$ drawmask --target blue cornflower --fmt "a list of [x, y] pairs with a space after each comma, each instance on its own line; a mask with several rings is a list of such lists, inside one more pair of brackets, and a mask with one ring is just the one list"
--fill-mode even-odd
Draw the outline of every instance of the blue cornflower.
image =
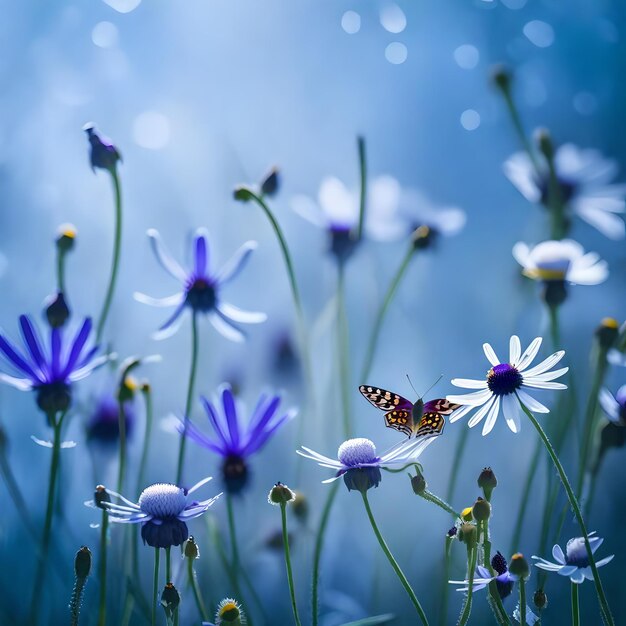
[[[556, 562], [552, 562], [534, 555], [531, 557], [538, 561], [534, 566], [547, 571], [556, 572], [561, 575], [569, 577], [572, 583], [580, 584], [586, 579], [593, 580], [593, 577], [585, 544], [583, 537], [577, 537], [569, 540], [567, 544], [565, 554], [558, 544], [553, 545], [552, 555]], [[597, 537], [595, 531], [589, 533], [589, 541], [592, 553], [596, 552], [603, 542], [603, 538]], [[609, 563], [614, 558], [614, 554], [605, 558], [595, 562], [597, 568], [601, 567]]]
[[188, 420], [186, 424], [182, 422], [177, 425], [178, 431], [191, 439], [201, 446], [223, 457], [222, 473], [225, 487], [229, 493], [238, 493], [246, 486], [248, 479], [247, 459], [262, 448], [274, 433], [286, 422], [295, 416], [296, 412], [293, 408], [285, 413], [279, 412], [281, 396], [262, 394], [249, 420], [245, 424], [241, 418], [242, 410], [238, 407], [230, 385], [225, 384], [220, 387], [222, 406], [221, 412], [216, 402], [211, 402], [203, 397], [201, 399], [216, 437], [212, 438], [207, 436]]
[[21, 390], [34, 390], [37, 394], [37, 405], [48, 415], [67, 410], [71, 404], [71, 384], [86, 377], [96, 368], [106, 362], [107, 356], [95, 357], [98, 346], [85, 349], [92, 327], [92, 320], [86, 317], [72, 340], [65, 346], [66, 336], [64, 328], [50, 328], [50, 348], [48, 353], [43, 349], [41, 339], [31, 319], [25, 315], [21, 315], [19, 320], [22, 337], [27, 353], [23, 355], [0, 331], [0, 350], [9, 363], [22, 374], [22, 378], [0, 372], [0, 380]]
[[[491, 581], [495, 580], [499, 596], [503, 600], [511, 594], [514, 584], [519, 578], [509, 572], [507, 562], [503, 555], [498, 551], [491, 561], [491, 564], [497, 575], [492, 576], [490, 570], [483, 566], [477, 566], [473, 580], [473, 591], [478, 591], [486, 587]], [[456, 584], [463, 586], [456, 590], [462, 592], [467, 592], [469, 588], [469, 579], [459, 581], [449, 581], [450, 584]]]
[[611, 422], [621, 426], [626, 425], [626, 385], [622, 385], [618, 390], [614, 397], [608, 389], [604, 388], [600, 391], [599, 398], [599, 402], [603, 410]]
[[155, 256], [163, 268], [183, 285], [183, 290], [168, 297], [157, 299], [137, 292], [134, 297], [139, 301], [152, 306], [164, 307], [175, 306], [175, 311], [171, 316], [159, 329], [158, 338], [173, 334], [178, 328], [178, 321], [185, 307], [190, 307], [194, 313], [208, 314], [210, 322], [224, 337], [233, 341], [244, 341], [245, 335], [234, 323], [260, 323], [265, 321], [267, 317], [264, 313], [244, 311], [228, 303], [221, 301], [219, 294], [220, 289], [238, 275], [252, 252], [256, 247], [256, 242], [250, 241], [243, 244], [221, 270], [215, 273], [210, 272], [209, 263], [209, 248], [208, 235], [205, 229], [197, 229], [193, 245], [194, 262], [191, 271], [185, 271], [164, 247], [159, 232], [151, 228], [148, 233]]
[[[207, 477], [188, 489], [166, 483], [158, 483], [150, 486], [142, 491], [137, 503], [133, 503], [120, 494], [107, 490], [109, 494], [121, 500], [123, 504], [108, 502], [101, 502], [100, 507], [107, 510], [112, 521], [120, 523], [142, 523], [141, 534], [143, 541], [152, 547], [163, 548], [180, 545], [190, 537], [186, 521], [204, 514], [221, 495], [221, 493], [204, 501], [193, 501], [188, 504], [188, 496], [211, 480], [211, 477]], [[93, 501], [86, 501], [86, 505], [93, 508], [99, 506]]]

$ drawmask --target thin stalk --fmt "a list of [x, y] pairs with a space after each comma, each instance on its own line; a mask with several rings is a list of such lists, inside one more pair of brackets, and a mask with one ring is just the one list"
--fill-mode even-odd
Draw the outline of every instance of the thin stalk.
[[446, 493], [446, 501], [452, 501], [457, 479], [462, 459], [468, 439], [469, 432], [469, 428], [462, 428], [459, 436], [457, 440], [456, 448], [453, 457], [452, 467], [449, 478], [448, 487]]
[[56, 486], [59, 469], [61, 442], [61, 434], [62, 424], [66, 413], [62, 413], [58, 419], [53, 415], [50, 416], [50, 421], [53, 427], [53, 443], [49, 477], [46, 511], [43, 531], [41, 543], [41, 557], [39, 560], [34, 582], [31, 603], [31, 621], [35, 621], [37, 609], [41, 604], [41, 591], [45, 580], [49, 551], [56, 492]]
[[579, 605], [579, 585], [572, 582], [571, 585], [571, 599], [572, 621], [572, 626], [580, 626]]
[[451, 505], [428, 490], [426, 490], [419, 495], [424, 499], [438, 506], [442, 509], [448, 513], [455, 519], [460, 517], [459, 513], [455, 511]]
[[468, 548], [468, 589], [467, 593], [461, 614], [457, 623], [457, 626], [465, 626], [467, 623], [471, 614], [474, 577], [474, 574], [476, 566], [478, 549], [476, 545], [472, 548]]
[[153, 421], [153, 407], [152, 394], [149, 386], [142, 386], [141, 390], [145, 403], [146, 421], [143, 447], [138, 472], [138, 476], [136, 489], [136, 493], [140, 493], [145, 483], [145, 473], [150, 445]]
[[236, 531], [232, 498], [231, 494], [227, 491], [226, 496], [228, 523], [231, 546], [231, 566], [233, 574], [233, 584], [235, 589], [235, 593], [241, 598], [241, 594], [239, 582], [240, 564], [240, 559]]
[[66, 251], [60, 248], [57, 248], [57, 288], [59, 293], [65, 293], [65, 261]]
[[195, 572], [193, 566], [193, 559], [187, 557], [187, 564], [188, 576], [194, 597], [195, 602], [203, 621], [209, 621], [209, 616], [198, 588], [198, 585]]
[[339, 488], [339, 481], [335, 481], [330, 488], [322, 513], [318, 530], [316, 535], [313, 560], [312, 575], [312, 600], [311, 604], [312, 612], [312, 626], [318, 626], [319, 616], [319, 595], [318, 591], [319, 583], [319, 574], [321, 557], [325, 533], [332, 507]]
[[110, 172], [114, 190], [115, 212], [115, 224], [114, 243], [112, 263], [109, 281], [104, 301], [99, 318], [96, 335], [96, 343], [100, 343], [105, 325], [110, 309], [114, 293], [119, 267], [121, 247], [122, 229], [122, 210], [121, 187], [118, 173], [116, 168], [111, 168]]
[[439, 622], [440, 626], [447, 626], [448, 604], [450, 569], [450, 552], [453, 540], [453, 538], [446, 535], [445, 544], [444, 569], [443, 584], [443, 589], [440, 595], [440, 599]]
[[69, 605], [71, 618], [71, 626], [79, 626], [80, 609], [82, 603], [85, 586], [87, 581], [86, 577], [76, 578], [72, 594]]
[[519, 598], [520, 622], [521, 626], [526, 626], [527, 623], [526, 618], [526, 582], [524, 578], [520, 576], [518, 583]]
[[349, 439], [352, 431], [350, 413], [350, 378], [349, 355], [349, 345], [348, 326], [345, 299], [345, 267], [343, 263], [338, 263], [337, 295], [337, 347], [340, 389], [342, 409], [344, 436]]
[[594, 556], [589, 541], [589, 537], [579, 504], [568, 478], [558, 457], [553, 447], [543, 429], [532, 413], [518, 397], [518, 400], [522, 409], [536, 429], [548, 452], [558, 473], [580, 528], [584, 541], [589, 563], [591, 569], [603, 619], [608, 626], [616, 626], [609, 607], [595, 562]]
[[126, 422], [124, 404], [123, 400], [118, 400], [118, 418], [119, 440], [119, 456], [118, 469], [117, 492], [121, 493], [123, 492], [126, 463], [127, 451]]
[[[488, 603], [489, 603], [495, 618], [499, 625], [506, 626], [510, 624], [506, 611], [504, 607], [494, 579], [488, 584]], [[492, 576], [497, 575], [491, 564], [491, 549], [492, 545], [490, 540], [489, 527], [489, 520], [482, 521], [483, 531], [483, 564], [489, 571]]]
[[159, 571], [160, 549], [155, 547], [154, 573], [153, 580], [152, 614], [151, 617], [151, 625], [154, 626], [156, 625], [156, 612], [157, 608], [158, 586]]
[[550, 322], [550, 335], [554, 350], [560, 349], [561, 342], [560, 339], [560, 327], [559, 318], [558, 314], [559, 310], [558, 306], [548, 306], [548, 311]]
[[171, 546], [169, 546], [165, 549], [166, 561], [166, 583], [172, 582], [171, 573]]
[[421, 605], [415, 594], [402, 570], [390, 551], [375, 521], [367, 496], [367, 491], [361, 491], [363, 501], [369, 520], [380, 546], [403, 586], [416, 610], [421, 621], [424, 626], [428, 626], [428, 621]]
[[406, 253], [388, 288], [384, 298], [377, 312], [373, 328], [368, 341], [366, 353], [361, 374], [361, 383], [365, 384], [371, 370], [380, 334], [386, 314], [415, 253], [415, 247], [411, 244]]
[[565, 235], [566, 230], [564, 220], [564, 205], [561, 190], [561, 186], [558, 179], [555, 165], [553, 155], [546, 155], [546, 159], [548, 163], [549, 180], [548, 181], [548, 199], [547, 203], [551, 213], [552, 221], [552, 230], [551, 235], [553, 239], [558, 240], [562, 239]]
[[107, 545], [108, 523], [108, 515], [107, 511], [103, 509], [102, 516], [100, 538], [100, 550], [98, 571], [100, 587], [99, 592], [98, 626], [105, 626], [106, 622], [106, 606], [107, 560]]
[[181, 484], [182, 478], [187, 437], [186, 436], [187, 426], [192, 407], [196, 375], [197, 371], [199, 340], [198, 333], [197, 316], [195, 312], [192, 312], [191, 330], [192, 338], [192, 347], [190, 371], [185, 407], [184, 422], [184, 429], [181, 435], [177, 467], [176, 482], [177, 486]]
[[294, 619], [296, 626], [301, 626], [301, 622], [299, 617], [296, 599], [292, 568], [290, 554], [289, 538], [287, 530], [286, 503], [280, 503], [282, 528], [283, 542], [289, 589]]
[[363, 231], [365, 220], [366, 207], [367, 189], [367, 171], [366, 152], [365, 141], [363, 137], [358, 137], [358, 150], [360, 181], [359, 221], [358, 224], [357, 239], [360, 240], [363, 235]]

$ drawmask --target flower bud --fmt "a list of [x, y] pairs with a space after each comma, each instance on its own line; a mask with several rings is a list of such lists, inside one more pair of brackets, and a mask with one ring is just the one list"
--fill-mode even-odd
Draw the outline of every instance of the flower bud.
[[48, 322], [51, 328], [59, 328], [63, 327], [69, 318], [71, 313], [64, 296], [63, 292], [59, 292], [55, 295], [50, 297], [46, 304], [45, 314]]
[[509, 90], [512, 79], [512, 75], [509, 69], [503, 64], [497, 64], [492, 67], [491, 74], [491, 78], [494, 84], [504, 92], [506, 92]]
[[309, 504], [307, 499], [301, 491], [295, 491], [295, 499], [292, 503], [292, 511], [295, 516], [302, 524], [306, 524], [308, 518], [309, 510]]
[[421, 225], [414, 230], [412, 234], [412, 241], [414, 249], [419, 250], [430, 248], [433, 244], [437, 236], [437, 232], [428, 226], [426, 225]]
[[161, 605], [163, 606], [166, 616], [169, 620], [173, 620], [176, 610], [180, 603], [180, 594], [172, 582], [167, 582], [164, 588], [161, 597]]
[[554, 157], [554, 147], [551, 136], [549, 132], [546, 128], [537, 128], [534, 133], [534, 138], [537, 145], [539, 149], [548, 161], [552, 161]]
[[477, 540], [477, 529], [475, 525], [470, 523], [463, 523], [459, 530], [458, 536], [460, 541], [464, 543], [470, 548], [476, 544]]
[[266, 175], [263, 180], [261, 184], [261, 194], [268, 196], [274, 196], [277, 192], [279, 188], [280, 184], [280, 180], [279, 171], [277, 167], [272, 167], [270, 171]]
[[199, 558], [199, 551], [198, 546], [193, 536], [190, 536], [184, 544], [183, 551], [185, 557], [191, 559], [195, 559]]
[[483, 491], [486, 500], [490, 500], [492, 492], [498, 484], [496, 476], [491, 467], [485, 467], [482, 471], [477, 480], [478, 485]]
[[595, 331], [595, 335], [599, 345], [602, 349], [607, 350], [613, 347], [618, 338], [619, 332], [619, 324], [616, 319], [607, 317], [603, 319]]
[[472, 508], [472, 514], [474, 518], [478, 521], [485, 521], [489, 519], [491, 514], [491, 507], [490, 502], [480, 497], [478, 497], [475, 503]]
[[246, 186], [242, 185], [235, 188], [233, 194], [234, 199], [243, 202], [247, 202], [253, 199], [254, 195], [252, 191]]
[[525, 580], [530, 576], [530, 568], [528, 563], [524, 556], [520, 553], [515, 553], [511, 558], [509, 569], [510, 573], [521, 578]]
[[268, 502], [273, 505], [284, 505], [295, 500], [297, 495], [288, 487], [280, 482], [277, 482], [273, 488], [270, 491], [268, 495]]
[[151, 386], [149, 382], [147, 381], [143, 381], [140, 385], [140, 391], [144, 394], [150, 393], [151, 391]]
[[107, 508], [103, 506], [103, 503], [111, 502], [110, 496], [106, 489], [103, 485], [99, 485], [95, 487], [94, 498], [94, 502], [98, 508], [105, 509]]
[[553, 308], [553, 309], [558, 307], [566, 301], [567, 297], [567, 286], [564, 280], [543, 280], [543, 287], [541, 297], [548, 307]]
[[108, 170], [110, 172], [114, 172], [118, 161], [121, 161], [121, 155], [117, 149], [109, 139], [101, 135], [96, 131], [94, 123], [88, 123], [82, 128], [87, 134], [91, 148], [90, 153], [90, 163], [93, 171], [97, 168]]
[[57, 233], [56, 244], [57, 248], [62, 254], [70, 251], [74, 248], [77, 231], [74, 225], [68, 223], [60, 226]]
[[461, 519], [467, 522], [472, 521], [473, 518], [472, 513], [472, 508], [474, 507], [465, 507], [461, 512]]
[[86, 579], [90, 573], [92, 562], [92, 555], [90, 550], [87, 546], [83, 546], [76, 552], [74, 565], [76, 579]]
[[446, 536], [451, 539], [457, 536], [458, 532], [458, 530], [456, 526], [453, 526], [447, 531]]
[[410, 476], [411, 485], [414, 493], [417, 495], [422, 495], [426, 491], [427, 487], [427, 483], [424, 477], [421, 472], [417, 471], [415, 476]]
[[543, 589], [537, 589], [533, 596], [533, 603], [537, 609], [541, 610], [547, 607], [548, 602], [547, 596]]
[[123, 403], [134, 399], [134, 395], [138, 387], [136, 380], [130, 376], [126, 376], [122, 382], [118, 390], [118, 401], [123, 402]]
[[219, 604], [217, 609], [215, 621], [216, 626], [220, 626], [223, 624], [231, 624], [234, 626], [240, 626], [246, 622], [245, 617], [240, 604], [235, 599], [229, 598], [224, 598]]

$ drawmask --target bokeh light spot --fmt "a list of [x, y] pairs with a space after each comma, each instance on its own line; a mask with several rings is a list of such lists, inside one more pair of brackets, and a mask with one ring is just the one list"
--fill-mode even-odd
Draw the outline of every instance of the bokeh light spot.
[[152, 150], [158, 150], [167, 146], [170, 140], [170, 123], [168, 118], [164, 115], [155, 111], [145, 111], [137, 116], [133, 124], [132, 132], [134, 141], [140, 146]]
[[344, 31], [349, 34], [355, 34], [360, 31], [361, 23], [361, 18], [359, 14], [354, 11], [349, 10], [345, 12], [342, 17], [341, 21], [341, 25]]
[[136, 9], [140, 4], [142, 0], [102, 0], [109, 6], [120, 13], [128, 13]]
[[393, 64], [401, 64], [405, 62], [408, 56], [408, 52], [407, 47], [403, 44], [399, 42], [392, 42], [386, 47], [385, 52], [385, 56], [388, 61]]
[[478, 49], [474, 46], [470, 44], [464, 44], [455, 49], [454, 54], [454, 58], [458, 66], [464, 69], [474, 69], [478, 64], [480, 56]]
[[470, 131], [476, 130], [480, 126], [481, 120], [480, 116], [478, 112], [472, 109], [467, 109], [461, 114], [460, 119], [461, 124], [464, 129]]
[[401, 32], [406, 28], [407, 22], [405, 14], [397, 4], [390, 4], [383, 7], [380, 12], [380, 22], [384, 29], [391, 33], [397, 34]]
[[587, 91], [583, 91], [576, 94], [573, 99], [573, 105], [575, 110], [580, 114], [586, 116], [592, 115], [597, 109], [598, 103], [595, 95]]
[[102, 48], [108, 48], [116, 45], [118, 40], [118, 29], [113, 23], [106, 21], [101, 21], [92, 29], [92, 40], [95, 45]]
[[523, 32], [530, 42], [536, 46], [542, 48], [550, 47], [554, 42], [555, 36], [554, 30], [550, 24], [539, 20], [532, 20], [524, 25]]

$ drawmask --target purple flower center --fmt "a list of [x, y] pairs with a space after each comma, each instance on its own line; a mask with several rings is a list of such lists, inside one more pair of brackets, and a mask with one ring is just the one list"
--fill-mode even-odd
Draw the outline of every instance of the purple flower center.
[[[577, 185], [575, 182], [569, 181], [561, 177], [557, 176], [557, 180], [559, 188], [560, 198], [563, 203], [566, 204], [571, 200], [576, 193], [577, 189]], [[550, 189], [550, 177], [546, 174], [539, 182], [538, 186], [541, 194], [541, 203], [547, 205], [549, 199]]]
[[487, 375], [487, 384], [489, 389], [497, 396], [501, 396], [510, 394], [516, 391], [522, 384], [523, 378], [519, 371], [510, 364], [504, 363], [495, 366], [490, 369]]
[[578, 537], [569, 540], [566, 547], [565, 562], [566, 560], [567, 565], [573, 565], [580, 568], [584, 568], [589, 566], [589, 561], [583, 537]]
[[210, 311], [215, 308], [216, 302], [216, 295], [215, 288], [211, 281], [205, 277], [197, 277], [192, 280], [187, 288], [186, 303], [196, 311], [200, 311], [205, 313]]

